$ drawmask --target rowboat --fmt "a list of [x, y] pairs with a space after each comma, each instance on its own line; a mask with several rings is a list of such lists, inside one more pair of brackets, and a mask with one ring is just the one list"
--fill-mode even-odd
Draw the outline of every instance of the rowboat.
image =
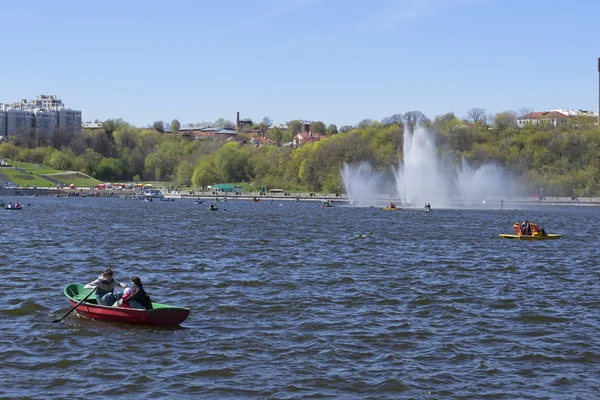
[[499, 234], [500, 239], [501, 238], [511, 239], [522, 240], [544, 240], [557, 239], [561, 238], [561, 235], [557, 234], [535, 235], [528, 235], [506, 234]]
[[5, 207], [6, 210], [22, 210], [22, 206], [15, 207], [13, 206], [11, 207]]
[[[97, 320], [135, 324], [162, 326], [177, 326], [183, 322], [188, 316], [190, 312], [188, 308], [175, 307], [163, 304], [152, 302], [153, 309], [148, 310], [98, 305], [94, 296], [91, 296], [75, 310], [76, 312], [86, 317]], [[87, 295], [91, 292], [92, 289], [87, 289], [81, 284], [69, 284], [64, 289], [64, 293], [73, 307]]]
[[391, 211], [401, 210], [400, 208], [394, 207], [390, 207], [389, 206], [381, 208], [384, 210]]

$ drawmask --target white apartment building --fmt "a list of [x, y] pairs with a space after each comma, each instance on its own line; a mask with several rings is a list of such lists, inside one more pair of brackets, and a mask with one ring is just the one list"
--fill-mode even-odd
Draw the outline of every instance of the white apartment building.
[[27, 130], [32, 129], [47, 135], [51, 135], [57, 127], [62, 127], [69, 131], [77, 134], [81, 134], [82, 128], [82, 115], [81, 111], [66, 108], [62, 101], [55, 95], [38, 95], [35, 100], [28, 101], [24, 99], [12, 104], [0, 104], [0, 136], [16, 135]]

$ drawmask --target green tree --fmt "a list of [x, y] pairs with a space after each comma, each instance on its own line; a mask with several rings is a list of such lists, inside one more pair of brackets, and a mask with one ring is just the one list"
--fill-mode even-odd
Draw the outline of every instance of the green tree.
[[192, 183], [194, 187], [201, 188], [211, 185], [219, 181], [219, 177], [216, 172], [216, 168], [213, 161], [212, 156], [206, 156], [199, 161], [194, 170], [192, 177]]
[[239, 182], [247, 178], [246, 171], [248, 158], [248, 154], [244, 150], [239, 147], [238, 143], [233, 142], [223, 145], [215, 154], [215, 166], [221, 177], [227, 182]]
[[194, 170], [191, 164], [187, 161], [182, 161], [177, 164], [176, 179], [176, 184], [184, 186], [190, 186], [192, 177]]
[[326, 130], [326, 134], [329, 136], [331, 136], [337, 134], [338, 132], [337, 126], [334, 124], [329, 124]]
[[177, 132], [180, 128], [181, 127], [180, 122], [176, 119], [175, 119], [171, 122], [170, 129], [173, 132]]
[[297, 134], [301, 132], [302, 128], [302, 122], [298, 120], [293, 120], [288, 122], [288, 128], [292, 137], [296, 136]]
[[325, 134], [326, 132], [326, 127], [324, 123], [320, 121], [315, 121], [317, 122], [312, 122], [310, 125], [310, 132], [314, 133], [318, 133]]

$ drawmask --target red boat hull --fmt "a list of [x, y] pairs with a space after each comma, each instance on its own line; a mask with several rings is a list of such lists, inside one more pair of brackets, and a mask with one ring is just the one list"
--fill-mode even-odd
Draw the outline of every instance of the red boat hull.
[[[97, 320], [135, 324], [161, 326], [178, 326], [188, 317], [190, 310], [186, 308], [168, 306], [168, 305], [157, 303], [153, 301], [153, 309], [139, 309], [97, 305], [95, 299], [90, 301], [89, 299], [83, 303], [74, 311], [86, 317]], [[70, 284], [65, 287], [64, 292], [72, 307], [76, 306], [91, 290], [85, 289], [83, 285], [79, 284]]]
[[[189, 310], [182, 308], [167, 308], [161, 309], [143, 310], [127, 308], [100, 306], [84, 303], [77, 308], [76, 312], [86, 317], [97, 320], [135, 324], [162, 326], [177, 326], [183, 322], [189, 315]], [[74, 306], [78, 303], [70, 299], [71, 306]]]

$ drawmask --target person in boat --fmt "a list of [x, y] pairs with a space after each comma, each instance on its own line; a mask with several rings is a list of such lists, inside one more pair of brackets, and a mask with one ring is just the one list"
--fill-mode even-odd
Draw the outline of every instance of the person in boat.
[[213, 210], [217, 209], [216, 208], [216, 206], [214, 203], [210, 205], [210, 209]]
[[394, 203], [390, 203], [388, 207], [388, 208], [392, 208], [390, 209], [396, 208], [396, 205]]
[[529, 222], [526, 220], [525, 219], [521, 226], [522, 234], [523, 235], [531, 235], [531, 231]]
[[17, 201], [14, 206], [14, 208], [19, 208], [19, 204]]
[[532, 221], [529, 225], [530, 225], [531, 234], [537, 233], [542, 236], [546, 236], [546, 232], [544, 228], [540, 227]]
[[524, 234], [522, 232], [521, 224], [519, 222], [515, 222], [514, 226], [513, 224], [513, 229], [516, 235], [520, 235]]
[[152, 303], [150, 298], [144, 289], [141, 280], [138, 276], [134, 276], [131, 278], [132, 288], [132, 292], [131, 296], [123, 299], [123, 298], [118, 301], [118, 306], [121, 307], [128, 305], [132, 308], [137, 309], [152, 309]]
[[[124, 289], [123, 295], [119, 301], [115, 302], [113, 306], [124, 308], [131, 308], [130, 304], [126, 302], [123, 301], [127, 299], [133, 294], [133, 293], [132, 289], [128, 287]], [[119, 302], [121, 302], [121, 305], [119, 305]]]
[[430, 210], [431, 208], [430, 204], [428, 203], [423, 207], [427, 210]]
[[108, 267], [97, 279], [85, 285], [84, 288], [91, 289], [96, 288], [96, 299], [98, 305], [112, 306], [115, 302], [121, 298], [122, 293], [114, 293], [115, 284], [127, 289], [127, 285], [119, 282], [113, 278], [113, 271]]

